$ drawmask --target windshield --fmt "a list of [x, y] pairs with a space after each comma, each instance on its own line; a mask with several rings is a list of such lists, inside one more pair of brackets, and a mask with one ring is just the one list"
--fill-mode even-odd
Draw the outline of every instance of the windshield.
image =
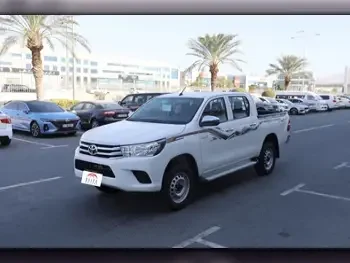
[[265, 102], [269, 103], [269, 101], [261, 97], [258, 98], [263, 102]]
[[31, 102], [26, 102], [26, 103], [28, 107], [31, 112], [64, 112], [64, 110], [60, 107], [54, 103], [41, 101], [29, 101]]
[[123, 107], [116, 103], [100, 103], [99, 105], [104, 109], [124, 109]]
[[294, 104], [290, 101], [288, 100], [281, 100], [282, 103], [286, 103], [286, 104], [290, 105]]
[[267, 97], [269, 98], [263, 98], [269, 101], [271, 103], [278, 103], [275, 99], [271, 98]]
[[136, 112], [127, 119], [128, 121], [149, 122], [155, 123], [176, 124], [186, 124], [190, 122], [193, 118], [203, 101], [203, 98], [185, 98], [180, 96], [178, 97], [157, 97], [149, 101], [138, 109]]

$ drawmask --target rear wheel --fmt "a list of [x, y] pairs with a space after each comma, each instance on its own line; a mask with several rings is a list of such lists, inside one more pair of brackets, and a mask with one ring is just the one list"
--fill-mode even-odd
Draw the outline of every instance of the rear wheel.
[[40, 127], [37, 122], [34, 121], [31, 125], [30, 128], [31, 135], [34, 137], [40, 137], [41, 135]]
[[94, 128], [99, 127], [99, 123], [96, 119], [92, 119], [91, 122], [91, 128]]
[[8, 137], [5, 137], [0, 139], [0, 143], [2, 146], [6, 146], [10, 145], [11, 141], [12, 140]]
[[162, 188], [162, 193], [164, 197], [164, 200], [169, 208], [172, 210], [179, 210], [185, 207], [193, 201], [195, 195], [195, 191], [197, 183], [196, 176], [194, 172], [186, 161], [185, 161], [180, 163], [180, 162], [173, 165], [167, 169], [164, 175], [163, 183]]
[[260, 153], [258, 162], [255, 166], [256, 173], [260, 176], [266, 176], [272, 173], [274, 169], [276, 160], [276, 145], [271, 141], [265, 141], [263, 145]]

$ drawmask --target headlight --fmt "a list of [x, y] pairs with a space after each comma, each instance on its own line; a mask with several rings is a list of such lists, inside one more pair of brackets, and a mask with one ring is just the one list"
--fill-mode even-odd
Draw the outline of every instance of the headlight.
[[163, 149], [166, 143], [165, 139], [161, 140], [142, 144], [127, 145], [121, 146], [121, 152], [124, 157], [151, 157], [156, 155], [160, 153]]

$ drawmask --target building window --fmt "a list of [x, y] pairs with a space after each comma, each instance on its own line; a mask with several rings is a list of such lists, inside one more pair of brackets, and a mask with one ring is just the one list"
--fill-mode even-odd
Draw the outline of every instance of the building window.
[[81, 64], [81, 60], [80, 59], [76, 59], [76, 63], [80, 65]]
[[77, 68], [76, 71], [79, 73], [81, 73], [81, 68]]
[[64, 63], [65, 63], [65, 58], [61, 58], [61, 62]]
[[61, 72], [65, 72], [66, 68], [65, 67], [61, 67]]
[[44, 65], [44, 70], [49, 71], [49, 66], [48, 65]]
[[0, 61], [0, 65], [13, 65], [11, 64], [13, 63], [9, 62]]
[[94, 74], [98, 73], [97, 69], [91, 69], [91, 73]]
[[178, 74], [179, 76], [178, 72], [180, 72], [176, 69], [172, 69], [171, 72], [171, 79], [178, 79]]
[[53, 66], [53, 71], [58, 71], [58, 67], [57, 66]]
[[26, 69], [30, 69], [28, 70], [32, 69], [32, 65], [30, 64], [26, 64]]
[[88, 60], [84, 60], [84, 65], [88, 65], [89, 61], [88, 63]]
[[70, 58], [69, 61], [69, 63], [73, 63], [73, 58]]
[[73, 72], [73, 67], [70, 67], [69, 70], [69, 72]]
[[20, 57], [21, 59], [22, 55], [19, 53], [11, 53], [11, 56], [14, 57]]
[[26, 59], [32, 59], [32, 55], [30, 54], [26, 54]]
[[91, 61], [90, 64], [92, 66], [98, 66], [98, 63], [93, 61]]
[[83, 71], [84, 73], [88, 73], [88, 69], [86, 68], [84, 68]]
[[57, 57], [53, 56], [44, 56], [44, 61], [57, 62]]
[[170, 72], [170, 69], [168, 68], [163, 68], [162, 70], [165, 72]]

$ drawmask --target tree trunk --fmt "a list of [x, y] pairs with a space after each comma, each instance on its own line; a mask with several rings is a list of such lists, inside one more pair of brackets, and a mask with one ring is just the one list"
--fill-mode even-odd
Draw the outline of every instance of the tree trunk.
[[218, 71], [219, 71], [217, 66], [216, 64], [212, 64], [209, 69], [211, 74], [211, 91], [214, 91], [216, 87], [217, 83], [217, 77]]
[[289, 76], [285, 76], [284, 81], [284, 86], [285, 90], [288, 90], [289, 85], [291, 81], [290, 77]]
[[37, 100], [43, 100], [43, 95], [44, 97], [43, 90], [43, 65], [41, 57], [41, 53], [42, 47], [40, 48], [33, 48], [31, 49], [32, 55], [32, 60], [33, 72], [35, 83], [36, 90]]

